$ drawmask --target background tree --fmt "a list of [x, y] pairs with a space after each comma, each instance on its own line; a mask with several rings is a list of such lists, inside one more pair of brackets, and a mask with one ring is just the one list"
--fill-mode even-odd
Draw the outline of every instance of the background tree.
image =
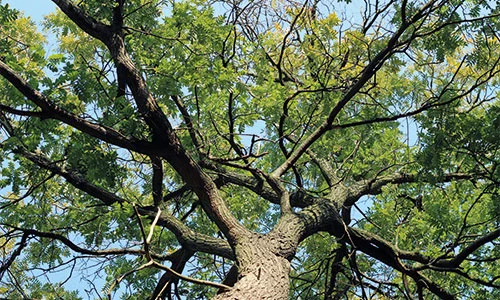
[[[92, 1], [52, 0], [60, 9], [47, 17], [41, 33], [30, 19], [0, 3], [0, 116], [1, 186], [4, 195], [0, 203], [1, 254], [0, 293], [6, 298], [61, 298], [98, 297], [147, 298], [286, 299], [396, 298], [489, 299], [500, 298], [500, 195], [500, 103], [498, 98], [500, 47], [498, 2], [469, 0], [391, 1], [201, 1], [124, 0]], [[67, 283], [82, 279], [79, 288]]]

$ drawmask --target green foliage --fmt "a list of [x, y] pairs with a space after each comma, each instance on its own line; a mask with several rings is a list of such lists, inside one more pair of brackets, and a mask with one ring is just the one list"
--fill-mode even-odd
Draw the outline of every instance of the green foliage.
[[[500, 228], [500, 119], [498, 62], [500, 21], [483, 17], [499, 10], [484, 1], [450, 1], [425, 15], [401, 34], [394, 49], [384, 53], [395, 34], [421, 6], [421, 1], [408, 1], [404, 14], [399, 4], [387, 6], [381, 14], [348, 20], [339, 9], [345, 5], [353, 11], [361, 11], [354, 3], [308, 3], [303, 7], [288, 1], [242, 2], [237, 9], [227, 1], [162, 1], [124, 0], [122, 33], [128, 54], [151, 94], [169, 120], [183, 147], [218, 184], [222, 196], [236, 219], [249, 230], [263, 234], [272, 230], [280, 218], [280, 207], [247, 187], [271, 189], [261, 175], [275, 170], [321, 128], [327, 128], [280, 179], [291, 195], [302, 193], [311, 199], [335, 198], [336, 187], [356, 188], [359, 184], [402, 173], [412, 174], [415, 182], [391, 184], [365, 194], [353, 209], [353, 221], [344, 225], [374, 233], [397, 248], [435, 258], [455, 255], [476, 239]], [[75, 261], [75, 277], [83, 277], [86, 266], [96, 269], [96, 279], [88, 297], [111, 295], [125, 299], [146, 299], [156, 287], [160, 270], [153, 268], [135, 270], [148, 261], [145, 254], [80, 255], [61, 240], [41, 236], [44, 232], [70, 238], [79, 248], [94, 251], [118, 249], [136, 251], [145, 249], [143, 235], [153, 234], [148, 249], [156, 255], [170, 255], [184, 243], [164, 223], [151, 230], [152, 217], [138, 216], [138, 209], [158, 208], [168, 217], [180, 219], [189, 229], [209, 237], [224, 239], [222, 232], [194, 192], [183, 190], [185, 183], [173, 167], [162, 162], [162, 196], [176, 194], [157, 206], [153, 197], [153, 158], [99, 139], [66, 120], [71, 117], [99, 126], [102, 132], [116, 130], [123, 139], [153, 144], [163, 151], [138, 109], [130, 87], [121, 95], [115, 61], [105, 44], [85, 33], [60, 10], [46, 16], [41, 33], [30, 18], [0, 2], [0, 59], [67, 115], [44, 115], [49, 109], [36, 104], [4, 78], [0, 78], [0, 187], [4, 195], [0, 201], [1, 261], [6, 261], [19, 246], [23, 251], [0, 281], [0, 296], [11, 298], [78, 299], [84, 295], [63, 283], [45, 280]], [[416, 297], [416, 283], [350, 244], [347, 236], [341, 240], [321, 231], [302, 241], [292, 261], [290, 296], [297, 299], [325, 299], [330, 292], [352, 300], [374, 291], [380, 299]], [[424, 270], [422, 274], [459, 298], [494, 299], [499, 291], [478, 282], [498, 283], [500, 268], [496, 262], [500, 252], [497, 239], [474, 251], [457, 269], [474, 279], [465, 281], [459, 273]], [[222, 282], [232, 262], [206, 253], [196, 253], [182, 273], [203, 280]], [[119, 1], [70, 1], [101, 23], [110, 26]], [[187, 299], [200, 299], [215, 295], [215, 288], [179, 281], [178, 293]], [[124, 199], [119, 203], [107, 203], [80, 189], [82, 181]], [[49, 166], [38, 166], [22, 153], [31, 152], [50, 161]], [[78, 174], [76, 183], [56, 174], [50, 166], [57, 166], [67, 174]], [[23, 247], [19, 243], [22, 229], [36, 230]], [[247, 177], [245, 184], [228, 183], [223, 176]], [[408, 267], [425, 269], [424, 264], [407, 259]], [[445, 177], [452, 172], [469, 175], [458, 180]], [[335, 289], [329, 287], [334, 269], [338, 272]], [[47, 47], [47, 34], [57, 41], [56, 48]], [[381, 52], [384, 60], [371, 66]], [[414, 125], [405, 132], [405, 120]], [[377, 291], [377, 282], [388, 283]], [[346, 252], [337, 262], [336, 254]]]

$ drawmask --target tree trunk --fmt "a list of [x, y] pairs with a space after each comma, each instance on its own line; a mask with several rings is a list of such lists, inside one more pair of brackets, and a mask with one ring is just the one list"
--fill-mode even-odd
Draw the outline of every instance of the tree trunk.
[[219, 300], [240, 299], [238, 300], [251, 299], [287, 299], [289, 290], [289, 281], [290, 261], [279, 253], [283, 253], [282, 248], [285, 243], [268, 236], [255, 235], [243, 242], [239, 242], [235, 249], [237, 258], [238, 270], [238, 279], [231, 290], [217, 295], [214, 299]]

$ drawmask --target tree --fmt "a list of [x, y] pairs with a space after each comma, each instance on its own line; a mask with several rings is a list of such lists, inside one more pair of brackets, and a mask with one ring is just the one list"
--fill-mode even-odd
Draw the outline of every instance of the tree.
[[[0, 66], [1, 186], [4, 195], [0, 203], [1, 244], [0, 293], [9, 298], [67, 298], [117, 296], [139, 299], [207, 298], [222, 299], [395, 299], [487, 299], [500, 298], [500, 167], [500, 104], [499, 100], [500, 5], [491, 1], [336, 1], [201, 1], [128, 0], [88, 1], [53, 0], [60, 10], [46, 17], [42, 32], [25, 16], [0, 2]], [[72, 278], [83, 279], [79, 292], [64, 284]]]

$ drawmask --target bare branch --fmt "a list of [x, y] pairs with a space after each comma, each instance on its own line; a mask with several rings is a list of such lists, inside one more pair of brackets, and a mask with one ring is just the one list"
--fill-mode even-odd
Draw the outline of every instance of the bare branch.
[[[168, 216], [162, 213], [160, 218], [158, 224], [166, 227], [174, 233], [181, 244], [185, 244], [191, 250], [212, 253], [232, 259], [234, 254], [226, 241], [197, 233], [190, 229], [178, 219], [173, 216]], [[48, 170], [63, 177], [71, 184], [77, 188], [100, 200], [107, 205], [111, 205], [115, 203], [126, 203], [127, 201], [114, 194], [88, 182], [82, 175], [73, 170], [61, 167], [47, 159], [42, 153], [33, 153], [23, 149], [16, 149], [16, 153], [28, 159], [40, 167]], [[144, 208], [138, 208], [138, 211], [142, 214], [150, 216], [153, 220], [157, 218], [157, 214], [156, 209], [154, 212]]]
[[431, 265], [441, 268], [458, 268], [461, 263], [470, 255], [475, 251], [486, 244], [495, 240], [500, 237], [500, 229], [497, 229], [477, 239], [459, 252], [456, 256], [451, 259], [444, 260], [439, 260]]
[[151, 162], [153, 171], [152, 182], [152, 190], [153, 198], [155, 206], [159, 206], [162, 201], [163, 197], [163, 164], [161, 159], [155, 156], [151, 156]]
[[152, 264], [156, 267], [166, 271], [172, 274], [180, 279], [193, 283], [198, 284], [205, 285], [213, 287], [227, 291], [227, 290], [231, 290], [232, 288], [226, 285], [209, 281], [197, 279], [191, 277], [185, 276], [166, 266], [153, 261], [152, 260]]
[[347, 91], [342, 98], [333, 108], [324, 122], [300, 144], [280, 166], [274, 170], [272, 176], [277, 177], [281, 177], [287, 170], [291, 168], [307, 149], [326, 132], [331, 129], [336, 117], [344, 107], [363, 87], [375, 74], [378, 71], [391, 55], [393, 55], [400, 46], [398, 42], [403, 33], [414, 23], [424, 17], [423, 12], [429, 9], [429, 6], [433, 4], [433, 1], [431, 1], [423, 7], [413, 16], [408, 24], [402, 24], [400, 28], [394, 33], [388, 41], [385, 47], [371, 60], [369, 64], [365, 66], [357, 80]]
[[13, 252], [7, 261], [0, 266], [0, 280], [2, 279], [5, 273], [10, 267], [14, 262], [16, 258], [20, 255], [22, 250], [27, 246], [27, 240], [29, 235], [27, 233], [23, 233], [23, 234], [19, 243], [19, 245]]
[[[115, 63], [119, 75], [130, 89], [139, 111], [153, 134], [153, 143], [165, 149], [161, 156], [176, 170], [187, 184], [191, 186], [201, 202], [203, 208], [226, 236], [232, 240], [236, 239], [237, 232], [245, 232], [246, 230], [231, 213], [210, 177], [204, 173], [200, 167], [185, 150], [173, 129], [167, 117], [149, 91], [145, 80], [135, 65], [126, 48], [123, 31], [117, 24], [113, 24], [110, 32], [105, 35], [93, 30], [95, 24], [85, 16], [81, 9], [66, 0], [54, 0], [56, 4], [60, 5], [62, 11], [79, 26], [85, 31], [105, 43]], [[123, 13], [116, 8], [114, 12], [114, 21], [122, 17], [116, 14]]]
[[[10, 67], [0, 60], [0, 74], [5, 78], [28, 99], [40, 108], [41, 112], [35, 116], [48, 118], [58, 120], [87, 134], [94, 137], [110, 143], [139, 153], [154, 153], [159, 151], [158, 147], [152, 143], [145, 141], [139, 140], [135, 138], [126, 136], [111, 128], [103, 125], [90, 122], [62, 109], [50, 101], [38, 91], [34, 89]], [[5, 108], [6, 112], [26, 115], [26, 113], [18, 110], [10, 109], [7, 107], [2, 107], [2, 112]]]
[[[64, 235], [52, 232], [45, 232], [33, 229], [22, 228], [18, 227], [8, 224], [1, 224], [4, 226], [9, 227], [22, 232], [27, 236], [31, 236], [30, 235], [59, 241], [75, 252], [82, 254], [96, 256], [123, 255], [132, 255], [141, 256], [147, 253], [143, 250], [126, 249], [122, 249], [116, 248], [117, 249], [95, 250], [91, 250], [86, 247], [84, 248], [79, 246], [73, 242]], [[170, 255], [162, 255], [154, 253], [151, 253], [151, 256], [156, 259], [163, 261], [166, 260], [170, 260]]]
[[106, 40], [110, 37], [111, 27], [108, 25], [103, 24], [97, 21], [71, 2], [66, 0], [52, 0], [64, 13], [82, 29], [88, 34], [102, 41]]
[[[426, 182], [426, 179], [414, 174], [402, 173], [397, 173], [392, 175], [386, 176], [376, 177], [370, 180], [363, 180], [350, 187], [349, 197], [345, 199], [344, 205], [349, 206], [356, 202], [360, 197], [367, 195], [376, 195], [381, 193], [383, 187], [389, 184], [399, 184], [417, 182]], [[465, 180], [473, 178], [480, 174], [456, 173], [448, 173], [435, 179], [435, 182], [446, 183], [455, 180]]]

